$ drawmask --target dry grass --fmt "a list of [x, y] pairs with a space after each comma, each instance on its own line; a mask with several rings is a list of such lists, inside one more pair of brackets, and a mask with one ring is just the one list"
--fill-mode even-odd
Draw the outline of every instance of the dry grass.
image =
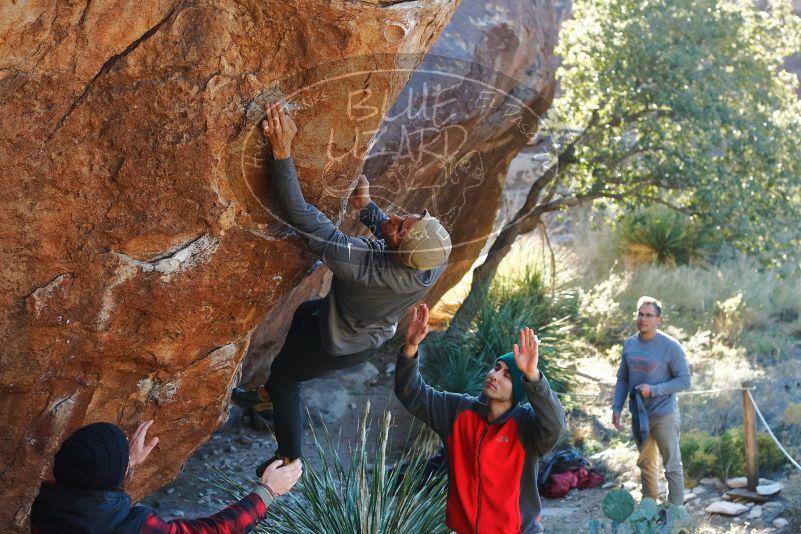
[[756, 261], [741, 255], [728, 262], [706, 268], [686, 265], [675, 267], [647, 265], [632, 269], [625, 268], [616, 254], [614, 239], [608, 227], [599, 230], [576, 233], [567, 253], [567, 261], [561, 263], [571, 274], [582, 289], [582, 308], [601, 330], [632, 324], [632, 314], [638, 298], [645, 293], [663, 300], [665, 323], [692, 336], [696, 332], [708, 331], [715, 340], [743, 348], [749, 358], [759, 355], [778, 360], [793, 357], [801, 336], [801, 286], [795, 278], [782, 279], [778, 273], [762, 269]]

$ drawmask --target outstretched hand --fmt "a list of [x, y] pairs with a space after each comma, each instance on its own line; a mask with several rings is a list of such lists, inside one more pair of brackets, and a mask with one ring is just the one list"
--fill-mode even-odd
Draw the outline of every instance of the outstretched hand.
[[528, 381], [537, 381], [541, 378], [537, 368], [539, 355], [539, 340], [531, 328], [521, 328], [519, 344], [513, 344], [513, 351], [515, 363]]
[[283, 465], [281, 459], [276, 461], [267, 466], [261, 478], [261, 483], [268, 487], [269, 491], [275, 496], [285, 495], [296, 483], [302, 475], [302, 464], [300, 459], [296, 459], [287, 465]]
[[283, 102], [274, 102], [267, 106], [266, 114], [261, 123], [263, 132], [269, 143], [272, 149], [274, 159], [285, 159], [291, 156], [291, 144], [294, 137], [297, 132], [297, 127], [293, 119], [284, 111]]
[[349, 200], [351, 205], [352, 206], [357, 209], [362, 209], [369, 205], [371, 201], [370, 192], [369, 193], [370, 183], [364, 174], [360, 174], [358, 178], [356, 186], [352, 192]]
[[429, 311], [426, 304], [423, 303], [412, 307], [409, 311], [408, 316], [409, 321], [405, 337], [405, 344], [403, 350], [403, 354], [406, 358], [410, 359], [414, 358], [417, 352], [419, 344], [423, 341], [429, 331], [428, 321], [429, 317]]
[[154, 422], [153, 419], [140, 424], [129, 440], [129, 469], [142, 463], [159, 442], [159, 437], [153, 437], [146, 445], [145, 442], [147, 431]]

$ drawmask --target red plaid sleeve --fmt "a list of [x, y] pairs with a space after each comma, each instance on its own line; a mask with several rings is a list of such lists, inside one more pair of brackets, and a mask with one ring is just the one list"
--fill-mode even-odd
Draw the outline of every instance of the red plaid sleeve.
[[264, 502], [258, 494], [252, 492], [240, 501], [227, 507], [214, 515], [202, 519], [164, 521], [151, 511], [146, 517], [140, 530], [140, 534], [235, 534], [248, 532], [252, 528], [266, 515], [267, 509]]

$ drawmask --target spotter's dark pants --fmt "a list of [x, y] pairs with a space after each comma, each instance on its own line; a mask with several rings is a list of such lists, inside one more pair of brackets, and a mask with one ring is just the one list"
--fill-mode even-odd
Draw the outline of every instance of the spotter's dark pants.
[[324, 299], [306, 301], [297, 308], [285, 342], [280, 352], [272, 363], [270, 376], [264, 387], [272, 398], [274, 429], [279, 455], [295, 459], [302, 456], [302, 432], [304, 419], [301, 400], [301, 386], [303, 382], [325, 375], [332, 371], [349, 368], [367, 361], [379, 348], [372, 348], [354, 354], [342, 355], [331, 355], [322, 344], [319, 333], [319, 318], [318, 313]]

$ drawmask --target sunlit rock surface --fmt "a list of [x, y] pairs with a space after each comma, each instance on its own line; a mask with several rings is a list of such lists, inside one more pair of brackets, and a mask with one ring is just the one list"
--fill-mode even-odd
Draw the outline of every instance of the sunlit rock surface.
[[314, 262], [300, 241], [274, 217], [262, 165], [261, 137], [253, 128], [265, 103], [286, 97], [302, 129], [296, 142], [297, 164], [305, 195], [336, 220], [381, 119], [356, 114], [353, 101], [368, 93], [385, 94], [390, 106], [459, 3], [442, 0], [405, 2], [301, 0], [289, 3], [270, 0], [197, 2], [53, 1], [0, 3], [0, 158], [5, 176], [0, 196], [0, 296], [3, 314], [0, 322], [1, 526], [24, 531], [31, 501], [42, 478], [50, 478], [52, 456], [62, 440], [76, 428], [91, 421], [114, 421], [130, 433], [141, 420], [156, 419], [151, 433], [162, 438], [159, 447], [137, 471], [129, 489], [136, 499], [171, 479], [191, 452], [211, 434], [224, 416], [251, 333], [264, 314], [299, 284]]

